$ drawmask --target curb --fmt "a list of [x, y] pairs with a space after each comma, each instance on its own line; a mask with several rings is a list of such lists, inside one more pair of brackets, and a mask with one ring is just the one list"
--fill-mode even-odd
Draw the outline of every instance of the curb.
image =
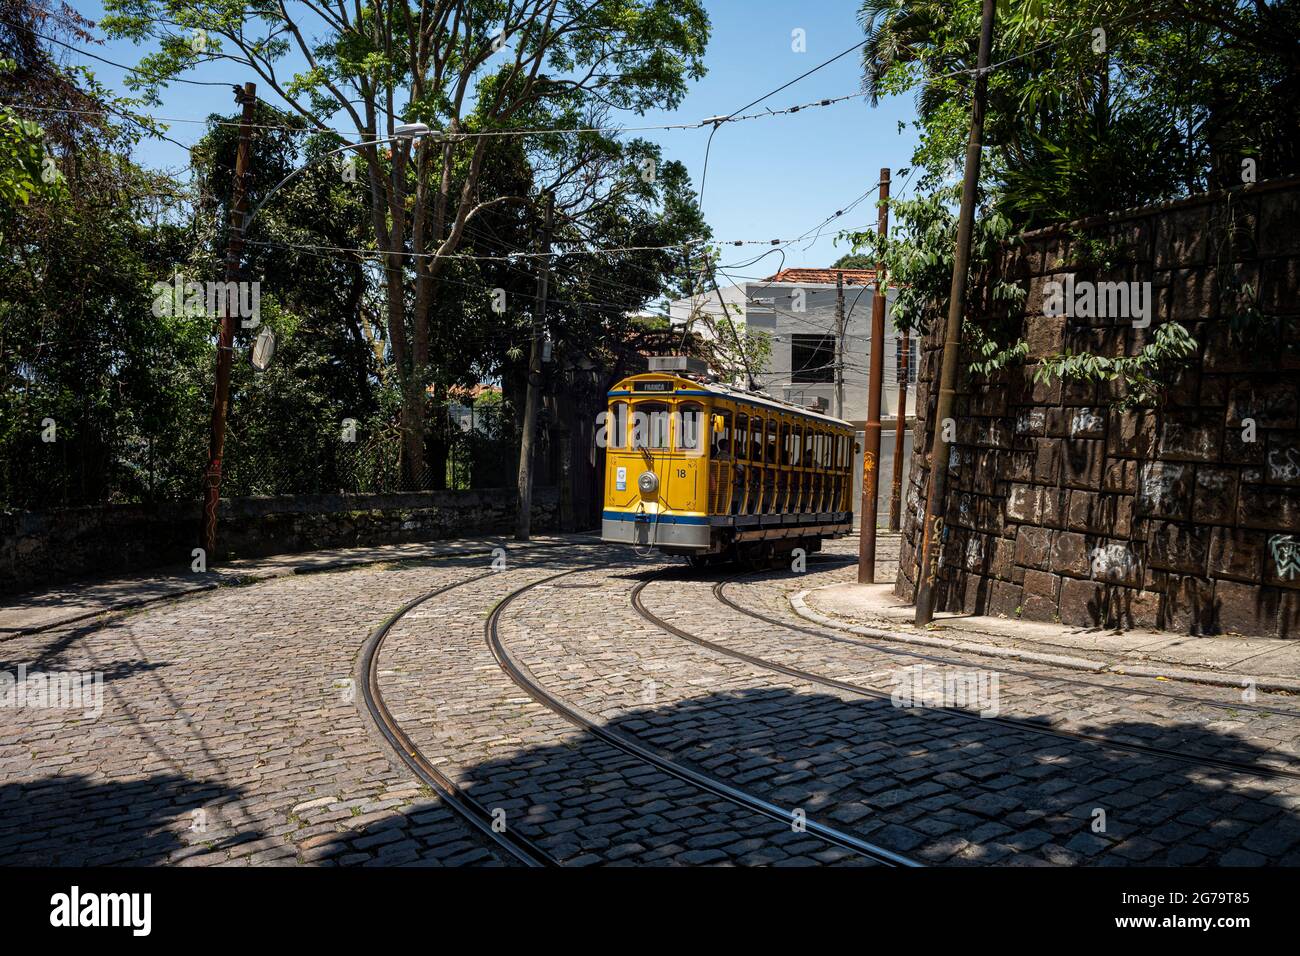
[[1006, 647], [991, 644], [910, 634], [848, 623], [828, 616], [814, 609], [807, 603], [806, 596], [819, 588], [811, 588], [792, 594], [789, 599], [791, 607], [798, 616], [828, 628], [883, 640], [929, 647], [936, 647], [970, 654], [1042, 664], [1097, 674], [1104, 673], [1240, 688], [1245, 680], [1253, 680], [1255, 690], [1300, 693], [1300, 681], [1281, 677], [1243, 675], [1190, 669], [1152, 667], [1145, 664], [1129, 665]]

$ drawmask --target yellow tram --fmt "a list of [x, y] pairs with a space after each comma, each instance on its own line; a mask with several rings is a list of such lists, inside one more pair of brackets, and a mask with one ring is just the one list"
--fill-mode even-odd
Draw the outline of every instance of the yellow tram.
[[754, 559], [801, 547], [810, 553], [820, 549], [822, 539], [850, 533], [852, 526], [852, 473], [855, 435], [849, 423], [754, 392], [732, 388], [708, 379], [698, 361], [666, 355], [650, 359], [652, 372], [625, 377], [608, 392], [609, 405], [598, 433], [607, 451], [601, 540], [653, 547], [667, 553], [689, 555], [694, 565], [731, 557]]

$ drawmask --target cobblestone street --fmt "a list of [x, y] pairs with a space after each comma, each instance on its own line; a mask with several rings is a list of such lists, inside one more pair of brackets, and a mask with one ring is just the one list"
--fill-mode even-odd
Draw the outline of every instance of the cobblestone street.
[[[4, 711], [0, 749], [0, 864], [358, 865], [515, 865], [508, 840], [561, 865], [1220, 864], [1300, 863], [1300, 709], [1290, 696], [1127, 675], [1091, 673], [888, 640], [810, 621], [790, 605], [792, 594], [855, 578], [854, 540], [831, 543], [799, 573], [788, 569], [691, 571], [676, 560], [574, 538], [505, 554], [504, 567], [480, 546], [418, 560], [276, 577], [11, 636], [0, 644], [0, 671], [50, 675], [71, 671], [102, 673], [102, 714], [80, 708], [24, 707]], [[943, 675], [983, 675], [995, 698], [898, 706], [899, 681], [918, 666]], [[381, 707], [409, 744], [405, 758], [371, 715]], [[409, 764], [413, 754], [447, 785], [456, 807]], [[368, 638], [391, 619], [375, 644], [371, 687], [362, 663]], [[459, 811], [468, 805], [492, 823], [479, 827]]]

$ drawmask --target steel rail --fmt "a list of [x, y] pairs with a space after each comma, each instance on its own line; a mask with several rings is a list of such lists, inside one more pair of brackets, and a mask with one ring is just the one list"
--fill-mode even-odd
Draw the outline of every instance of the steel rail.
[[[726, 594], [726, 587], [735, 581], [724, 581], [715, 582], [713, 589], [714, 596], [721, 602], [739, 613], [772, 625], [818, 637], [828, 641], [866, 648], [890, 655], [910, 657], [931, 662], [965, 666], [971, 662], [922, 651], [888, 646], [834, 632], [829, 628], [820, 631], [812, 627], [782, 620], [741, 605]], [[1300, 711], [1244, 703], [1233, 703], [1184, 694], [1116, 685], [1064, 676], [1052, 676], [1016, 668], [1000, 668], [1002, 673], [1040, 682], [1053, 682], [1150, 697], [1159, 697], [1186, 703], [1199, 704], [1230, 710], [1237, 710], [1300, 719]], [[1112, 671], [1117, 676], [1129, 676]]]
[[506, 831], [496, 832], [491, 812], [468, 794], [430, 762], [399, 725], [387, 707], [378, 683], [379, 651], [392, 628], [410, 611], [430, 600], [459, 587], [480, 581], [499, 572], [488, 571], [432, 590], [408, 602], [387, 618], [369, 637], [363, 646], [357, 663], [357, 683], [362, 689], [362, 697], [377, 729], [411, 771], [467, 822], [518, 861], [530, 868], [559, 865], [527, 838]]
[[[1089, 743], [1102, 748], [1132, 753], [1158, 759], [1166, 759], [1210, 769], [1217, 769], [1259, 777], [1300, 779], [1300, 771], [1210, 757], [1198, 757], [1167, 749], [1123, 742], [1093, 735], [1046, 726], [1018, 718], [1000, 717], [984, 717], [964, 709], [952, 707], [926, 707], [926, 713], [947, 714], [978, 722], [985, 722], [1008, 729], [1075, 742]], [[662, 574], [638, 584], [632, 591], [632, 603], [637, 612], [647, 621], [675, 636], [713, 652], [800, 680], [834, 688], [858, 696], [892, 701], [892, 695], [886, 692], [804, 670], [730, 648], [684, 630], [655, 615], [645, 607], [641, 599], [641, 592]], [[779, 623], [783, 627], [798, 627]]]
[[786, 825], [801, 823], [807, 831], [829, 843], [854, 852], [888, 866], [905, 867], [922, 867], [923, 863], [812, 819], [800, 820], [796, 813], [701, 773], [677, 761], [662, 755], [620, 733], [601, 726], [542, 687], [514, 657], [501, 639], [499, 625], [503, 613], [511, 603], [536, 587], [585, 569], [580, 568], [559, 573], [528, 584], [510, 593], [494, 607], [485, 624], [485, 639], [499, 665], [511, 680], [533, 699], [570, 723], [618, 750], [652, 765], [668, 774], [714, 795]]

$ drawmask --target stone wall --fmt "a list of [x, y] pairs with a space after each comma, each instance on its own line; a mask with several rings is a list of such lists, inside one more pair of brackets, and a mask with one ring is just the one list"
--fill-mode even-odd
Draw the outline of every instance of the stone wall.
[[[219, 560], [331, 548], [377, 545], [443, 538], [508, 533], [513, 530], [517, 494], [514, 488], [373, 495], [341, 494], [222, 499], [219, 514]], [[197, 503], [170, 503], [161, 505], [108, 505], [35, 512], [0, 514], [0, 591], [13, 591], [76, 578], [109, 575], [162, 566], [189, 564], [199, 533], [201, 510]], [[557, 491], [553, 488], [536, 488], [533, 497], [533, 529], [539, 533], [556, 529]]]
[[[1154, 627], [1206, 636], [1223, 632], [1300, 638], [1300, 181], [1294, 178], [1037, 231], [1005, 251], [995, 269], [1028, 293], [1016, 312], [976, 317], [1010, 322], [1031, 348], [1027, 360], [988, 379], [963, 373], [958, 392], [937, 608], [1094, 627]], [[1126, 384], [1034, 380], [1038, 360], [1068, 349], [1111, 356], [1136, 354], [1172, 318], [1194, 335], [1199, 351], [1176, 376], [1164, 402], [1125, 408]], [[920, 364], [916, 442], [897, 594], [913, 601], [925, 503], [942, 330], [928, 337]], [[1137, 328], [1132, 318], [1047, 316], [1044, 301], [1069, 274], [1076, 280], [1151, 282], [1151, 325]], [[1235, 325], [1252, 305], [1274, 329], [1251, 342], [1234, 337]], [[1104, 270], [1086, 239], [1114, 244], [1123, 254]]]

